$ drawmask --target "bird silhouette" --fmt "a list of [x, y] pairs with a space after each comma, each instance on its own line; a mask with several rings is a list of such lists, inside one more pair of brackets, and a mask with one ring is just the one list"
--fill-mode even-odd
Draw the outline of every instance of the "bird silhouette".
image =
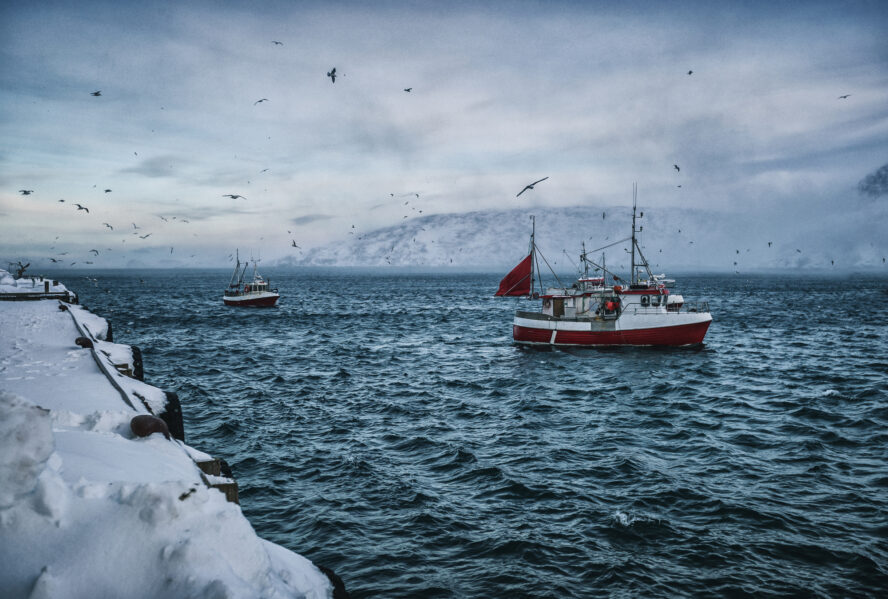
[[150, 236], [152, 235], [152, 233], [148, 233], [148, 234], [142, 236], [138, 236], [142, 239], [145, 239]]
[[839, 99], [847, 99], [852, 94], [845, 94], [847, 95], [842, 95], [837, 98]]
[[22, 195], [31, 195], [33, 192], [33, 190], [29, 190], [23, 189], [18, 192]]
[[106, 222], [102, 224], [113, 231], [113, 226]]
[[96, 256], [100, 253], [97, 250], [93, 249], [89, 250], [89, 251], [94, 253]]
[[768, 243], [768, 247], [771, 247], [772, 246], [772, 242], [770, 240]]
[[410, 93], [412, 91], [412, 87], [410, 88], [404, 88], [404, 91], [408, 93]]
[[54, 263], [56, 263], [61, 261], [55, 258], [50, 257], [49, 260]]
[[78, 210], [83, 210], [89, 213], [89, 212], [88, 208], [85, 207], [78, 203], [74, 205], [76, 205]]
[[689, 76], [693, 74], [693, 71], [691, 70], [689, 70], [687, 74], [689, 75]]
[[291, 246], [298, 249], [302, 249], [296, 244], [295, 240], [291, 240]]
[[336, 69], [334, 66], [331, 71], [327, 72], [327, 76], [331, 78], [331, 82], [335, 84], [336, 76]]
[[228, 197], [232, 199], [236, 199], [240, 198], [245, 200], [248, 199], [241, 195], [235, 194], [223, 194], [222, 198], [223, 197]]
[[63, 203], [66, 201], [63, 199], [59, 199], [58, 202]]
[[677, 172], [680, 172], [680, 168], [677, 164], [673, 164], [674, 168]]
[[278, 45], [282, 46], [283, 44], [282, 42], [278, 41], [272, 40], [272, 42], [274, 45]]
[[101, 91], [100, 90], [96, 90], [98, 91], [91, 92], [91, 95], [97, 97], [102, 95]]
[[267, 102], [268, 100], [267, 98], [263, 98], [261, 99], [260, 99], [255, 102], [254, 101], [254, 105], [264, 102]]
[[549, 178], [548, 176], [547, 176], [532, 183], [525, 186], [516, 196], [517, 197], [521, 195], [523, 193], [528, 190], [533, 190], [535, 185]]
[[105, 188], [104, 193], [109, 193], [113, 191], [110, 189], [106, 189]]

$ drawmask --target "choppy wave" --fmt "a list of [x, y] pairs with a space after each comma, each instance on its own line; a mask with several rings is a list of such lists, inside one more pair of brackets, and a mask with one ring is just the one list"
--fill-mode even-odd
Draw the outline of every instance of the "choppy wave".
[[271, 275], [283, 294], [279, 307], [267, 310], [226, 309], [219, 298], [228, 273], [143, 273], [97, 275], [98, 285], [79, 289], [82, 302], [114, 323], [116, 340], [142, 346], [147, 381], [180, 392], [190, 444], [228, 460], [239, 482], [243, 509], [261, 535], [338, 571], [354, 597], [528, 597], [773, 595], [876, 596], [887, 587], [888, 434], [888, 311], [885, 279], [856, 280], [696, 277], [678, 281], [686, 298], [709, 299], [714, 319], [704, 347], [691, 350], [619, 349], [593, 350], [531, 350], [511, 344], [511, 316], [517, 301], [491, 298], [498, 276]]

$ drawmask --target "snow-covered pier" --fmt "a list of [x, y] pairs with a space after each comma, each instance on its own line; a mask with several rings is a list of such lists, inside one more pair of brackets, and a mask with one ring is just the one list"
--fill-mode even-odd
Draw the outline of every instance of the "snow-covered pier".
[[[136, 369], [133, 348], [108, 341], [108, 322], [76, 305], [51, 298], [34, 301], [0, 301], [0, 588], [4, 597], [331, 597], [335, 593], [329, 577], [306, 558], [258, 537], [236, 502], [236, 483], [222, 475], [218, 460], [185, 444], [176, 423], [181, 421], [170, 395], [131, 376]], [[18, 282], [0, 269], [0, 295], [18, 292]], [[55, 284], [53, 293], [68, 293]]]

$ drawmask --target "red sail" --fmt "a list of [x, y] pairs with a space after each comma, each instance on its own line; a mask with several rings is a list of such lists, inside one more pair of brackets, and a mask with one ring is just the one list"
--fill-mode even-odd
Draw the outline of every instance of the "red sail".
[[532, 280], [531, 276], [532, 260], [532, 254], [530, 254], [507, 275], [501, 280], [496, 296], [521, 296], [530, 294]]

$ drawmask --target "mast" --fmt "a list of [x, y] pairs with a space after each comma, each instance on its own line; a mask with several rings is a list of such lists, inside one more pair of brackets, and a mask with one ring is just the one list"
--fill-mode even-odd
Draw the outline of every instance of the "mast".
[[[639, 245], [635, 234], [644, 230], [642, 225], [636, 231], [636, 217], [637, 195], [637, 183], [633, 183], [633, 204], [631, 249], [632, 271], [631, 270], [630, 284], [638, 284], [635, 256], [636, 249], [640, 259], [639, 265], [644, 267], [648, 277], [648, 281], [652, 280], [653, 276], [647, 260], [644, 256]], [[637, 218], [643, 218], [644, 212], [642, 211]]]
[[636, 235], [636, 212], [637, 190], [637, 183], [633, 182], [633, 201], [632, 224], [631, 247], [631, 262], [630, 281], [630, 285], [636, 284], [635, 258], [636, 240], [635, 233]]
[[233, 273], [229, 283], [229, 289], [233, 287], [237, 278], [240, 269], [239, 254], [238, 250], [236, 250], [237, 256], [236, 266]]
[[[529, 252], [531, 256], [531, 263], [530, 280], [531, 284], [530, 295], [531, 299], [533, 297], [534, 283], [534, 270], [535, 248], [535, 216], [531, 215], [530, 217], [532, 221], [532, 231], [530, 241], [530, 247]], [[542, 284], [541, 286], [541, 292], [542, 290]]]

